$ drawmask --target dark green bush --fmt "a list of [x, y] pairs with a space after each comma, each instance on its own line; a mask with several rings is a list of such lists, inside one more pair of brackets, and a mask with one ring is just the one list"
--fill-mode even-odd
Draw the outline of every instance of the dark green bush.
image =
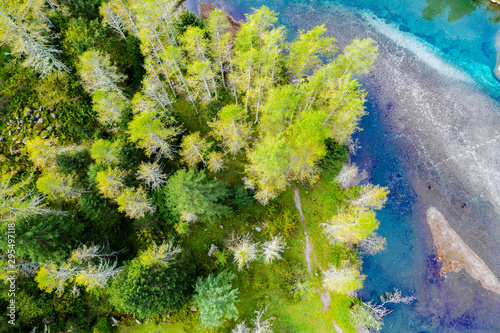
[[85, 174], [88, 167], [92, 161], [90, 156], [90, 152], [88, 149], [84, 149], [74, 152], [61, 154], [56, 157], [57, 171], [64, 174], [70, 174], [74, 172], [78, 174], [83, 176]]
[[182, 36], [189, 26], [192, 26], [201, 28], [205, 28], [205, 22], [200, 19], [192, 12], [188, 11], [184, 11], [178, 18], [176, 25], [177, 29]]

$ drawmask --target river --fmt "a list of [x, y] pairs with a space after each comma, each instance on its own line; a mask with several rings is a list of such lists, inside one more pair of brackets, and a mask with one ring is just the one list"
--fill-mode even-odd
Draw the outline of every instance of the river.
[[[335, 36], [341, 48], [353, 38], [372, 37], [378, 42], [380, 53], [373, 72], [362, 80], [369, 97], [367, 104], [368, 116], [364, 117], [361, 126], [364, 130], [356, 134], [361, 147], [352, 160], [368, 171], [372, 183], [388, 186], [391, 192], [386, 207], [376, 215], [381, 222], [380, 232], [387, 240], [387, 250], [364, 260], [363, 271], [368, 277], [359, 296], [365, 300], [375, 299], [384, 292], [398, 289], [418, 299], [411, 306], [401, 305], [384, 320], [383, 332], [500, 332], [500, 295], [484, 289], [464, 271], [441, 277], [430, 230], [425, 220], [425, 211], [431, 206], [438, 208], [461, 237], [498, 277], [500, 273], [500, 86], [492, 72], [496, 62], [495, 38], [500, 29], [499, 14], [486, 10], [487, 5], [472, 0], [395, 0], [375, 1], [371, 0], [303, 1], [279, 0], [262, 1], [254, 0], [206, 1], [226, 10], [236, 19], [240, 19], [253, 8], [265, 5], [280, 13], [280, 24], [287, 26], [290, 40], [299, 29], [309, 29], [324, 22], [331, 35]], [[198, 0], [187, 0], [186, 9], [196, 11]]]

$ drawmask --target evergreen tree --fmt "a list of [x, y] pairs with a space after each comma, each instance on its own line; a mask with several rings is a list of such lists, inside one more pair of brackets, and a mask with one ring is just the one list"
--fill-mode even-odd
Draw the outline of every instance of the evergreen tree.
[[109, 302], [119, 310], [133, 315], [138, 318], [153, 317], [159, 315], [165, 315], [170, 312], [179, 310], [185, 304], [192, 292], [192, 285], [193, 281], [190, 271], [176, 263], [170, 266], [158, 264], [145, 266], [141, 265], [140, 260], [136, 258], [129, 263], [113, 282], [109, 290], [110, 297]]
[[226, 271], [215, 276], [211, 274], [205, 279], [199, 278], [196, 284], [195, 290], [194, 301], [200, 312], [200, 321], [203, 328], [211, 329], [223, 326], [223, 319], [238, 319], [238, 311], [235, 305], [239, 291], [232, 288], [231, 282], [235, 277], [235, 275]]
[[181, 169], [171, 176], [165, 188], [165, 191], [167, 204], [173, 212], [179, 215], [191, 213], [199, 217], [201, 221], [213, 222], [231, 213], [231, 209], [219, 202], [227, 197], [228, 192], [222, 182], [214, 180], [207, 179], [204, 171], [196, 171], [192, 169], [187, 170]]

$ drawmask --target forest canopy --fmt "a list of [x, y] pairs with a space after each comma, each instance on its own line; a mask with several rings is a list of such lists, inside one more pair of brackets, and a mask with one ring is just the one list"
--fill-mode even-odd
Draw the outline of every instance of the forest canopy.
[[[373, 39], [356, 39], [341, 49], [323, 24], [298, 34], [294, 40], [288, 40], [285, 26], [277, 26], [278, 14], [265, 6], [253, 10], [238, 24], [223, 11], [213, 8], [207, 20], [200, 19], [171, 0], [3, 1], [0, 10], [0, 40], [2, 44], [0, 78], [0, 155], [2, 178], [0, 198], [2, 277], [5, 281], [14, 273], [18, 311], [15, 326], [2, 317], [0, 331], [28, 331], [51, 328], [59, 331], [110, 332], [147, 320], [174, 325], [178, 331], [209, 330], [223, 332], [260, 332], [283, 331], [296, 324], [292, 316], [285, 320], [265, 292], [288, 304], [311, 304], [315, 287], [331, 292], [335, 303], [331, 315], [348, 331], [364, 320], [379, 328], [381, 324], [356, 296], [355, 291], [362, 287], [361, 256], [382, 250], [386, 241], [375, 233], [379, 225], [374, 210], [383, 208], [388, 189], [368, 184], [357, 186], [363, 178], [354, 165], [344, 165], [348, 154], [355, 146], [352, 137], [365, 113], [366, 95], [358, 78], [370, 71], [379, 52]], [[310, 239], [300, 232], [302, 208], [291, 196], [301, 194], [308, 227], [314, 230]], [[310, 258], [303, 259], [304, 238], [322, 258], [313, 264], [316, 278], [312, 277]], [[6, 307], [10, 301], [7, 283], [0, 298], [0, 305]]]

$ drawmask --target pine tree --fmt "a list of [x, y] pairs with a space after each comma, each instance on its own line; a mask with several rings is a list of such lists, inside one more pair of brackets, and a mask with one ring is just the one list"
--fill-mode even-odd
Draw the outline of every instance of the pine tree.
[[183, 137], [180, 147], [181, 149], [180, 154], [182, 162], [193, 168], [200, 162], [206, 165], [206, 160], [208, 153], [208, 151], [211, 147], [211, 143], [205, 139], [201, 137], [199, 132], [196, 132]]

